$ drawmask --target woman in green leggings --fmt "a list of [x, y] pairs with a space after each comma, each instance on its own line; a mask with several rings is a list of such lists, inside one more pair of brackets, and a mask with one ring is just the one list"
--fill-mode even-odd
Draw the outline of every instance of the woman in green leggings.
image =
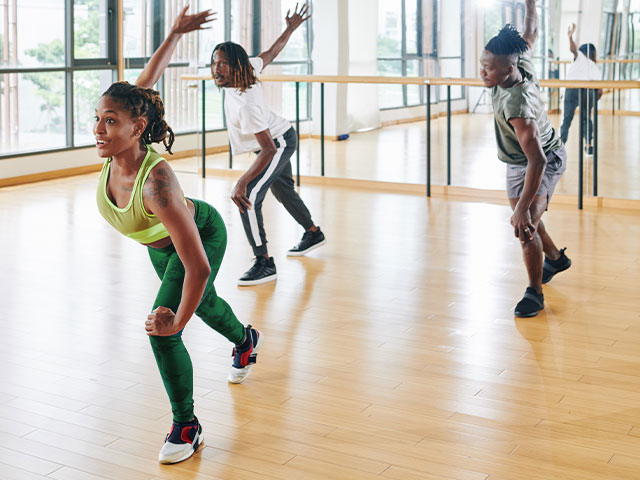
[[176, 20], [168, 36], [154, 54], [134, 85], [124, 82], [114, 83], [102, 96], [97, 104], [94, 131], [99, 156], [106, 159], [99, 180], [97, 202], [100, 213], [117, 230], [147, 247], [151, 261], [162, 283], [145, 326], [173, 412], [173, 424], [158, 457], [161, 463], [175, 463], [189, 458], [202, 442], [202, 428], [194, 414], [193, 395], [193, 370], [191, 360], [181, 338], [182, 331], [194, 313], [208, 325], [234, 344], [234, 360], [227, 380], [232, 383], [240, 383], [246, 379], [262, 342], [262, 335], [258, 330], [240, 323], [227, 303], [217, 295], [213, 283], [222, 261], [227, 242], [226, 229], [218, 212], [210, 205], [202, 201], [185, 198], [175, 175], [166, 160], [151, 148], [150, 144], [162, 142], [169, 153], [174, 140], [174, 133], [164, 120], [164, 106], [158, 92], [151, 89], [166, 67], [180, 37], [212, 20], [210, 10], [188, 16], [186, 7]]

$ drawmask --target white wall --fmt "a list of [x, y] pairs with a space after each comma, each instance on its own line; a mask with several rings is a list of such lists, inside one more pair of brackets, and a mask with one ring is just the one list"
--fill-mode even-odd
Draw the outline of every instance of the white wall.
[[[341, 0], [324, 0], [314, 3], [314, 46], [312, 56], [315, 75], [349, 75], [349, 53], [348, 49], [349, 41], [348, 33], [349, 29], [349, 15], [348, 2]], [[325, 84], [325, 136], [337, 136], [348, 132], [347, 109], [347, 84]], [[320, 90], [319, 86], [313, 89], [313, 135], [320, 135]]]
[[[349, 75], [377, 76], [377, 41], [378, 19], [378, 0], [349, 0], [349, 9], [348, 35], [349, 41]], [[355, 131], [380, 127], [380, 118], [378, 88], [376, 84], [349, 84], [347, 90], [347, 126], [350, 131]]]

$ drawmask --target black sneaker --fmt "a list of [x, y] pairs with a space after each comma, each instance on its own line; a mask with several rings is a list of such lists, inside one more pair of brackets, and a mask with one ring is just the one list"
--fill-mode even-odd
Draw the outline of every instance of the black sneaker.
[[242, 275], [238, 281], [238, 285], [244, 286], [255, 285], [265, 283], [276, 279], [276, 269], [273, 257], [268, 259], [263, 256], [259, 256], [255, 258], [254, 265], [246, 272]]
[[553, 277], [556, 274], [568, 269], [571, 265], [571, 260], [565, 255], [566, 247], [560, 250], [560, 257], [556, 260], [550, 260], [546, 255], [543, 264], [543, 270], [542, 283], [545, 284], [549, 282]]
[[287, 256], [302, 256], [326, 243], [325, 237], [319, 227], [317, 231], [306, 231], [297, 245], [292, 248], [287, 252]]
[[192, 422], [183, 423], [174, 421], [172, 425], [171, 430], [166, 436], [165, 443], [159, 453], [159, 462], [163, 464], [171, 464], [180, 462], [192, 456], [195, 451], [197, 451], [198, 447], [203, 441], [202, 428], [196, 417]]
[[521, 301], [516, 305], [514, 313], [516, 317], [532, 317], [537, 315], [539, 311], [544, 308], [544, 297], [542, 293], [538, 294], [536, 290], [528, 286]]

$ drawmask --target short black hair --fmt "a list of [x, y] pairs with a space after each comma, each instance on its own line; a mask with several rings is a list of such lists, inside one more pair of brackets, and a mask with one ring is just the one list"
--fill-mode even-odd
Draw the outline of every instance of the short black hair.
[[506, 24], [497, 35], [492, 38], [485, 46], [485, 49], [495, 55], [519, 55], [527, 51], [529, 47], [528, 43], [522, 38], [520, 34], [514, 26], [510, 24]]
[[596, 50], [595, 46], [591, 43], [585, 43], [587, 44], [582, 44], [579, 48], [580, 51], [586, 56], [595, 58], [596, 56]]

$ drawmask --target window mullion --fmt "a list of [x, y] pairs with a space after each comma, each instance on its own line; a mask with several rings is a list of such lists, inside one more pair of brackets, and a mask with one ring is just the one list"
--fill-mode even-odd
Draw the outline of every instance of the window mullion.
[[66, 147], [74, 147], [73, 128], [73, 76], [74, 54], [74, 28], [73, 24], [74, 20], [73, 11], [74, 7], [73, 0], [65, 0], [65, 116], [66, 138]]

